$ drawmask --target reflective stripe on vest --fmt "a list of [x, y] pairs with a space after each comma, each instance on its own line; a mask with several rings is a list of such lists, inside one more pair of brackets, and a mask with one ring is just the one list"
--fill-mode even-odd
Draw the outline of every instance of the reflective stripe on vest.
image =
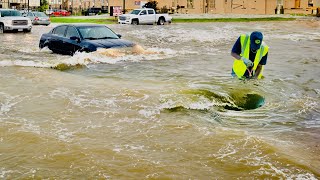
[[[244, 34], [243, 33], [240, 37], [241, 49], [242, 47], [240, 56], [245, 58], [249, 59], [250, 49], [250, 40], [249, 42], [250, 35]], [[234, 62], [233, 66], [233, 70], [237, 76], [239, 78], [243, 78], [244, 75], [247, 70], [247, 68], [243, 61], [235, 59]], [[255, 72], [259, 63], [262, 58], [262, 57], [266, 55], [268, 51], [268, 47], [263, 41], [262, 44], [259, 50], [258, 49], [254, 60], [253, 73]], [[264, 67], [262, 65], [262, 68], [258, 77], [258, 79], [261, 79], [263, 70]]]

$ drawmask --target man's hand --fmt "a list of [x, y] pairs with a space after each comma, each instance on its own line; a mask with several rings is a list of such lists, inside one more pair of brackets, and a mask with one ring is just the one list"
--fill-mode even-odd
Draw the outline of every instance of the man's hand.
[[246, 58], [242, 57], [241, 58], [241, 59], [247, 67], [249, 67], [253, 66], [253, 62], [250, 60]]

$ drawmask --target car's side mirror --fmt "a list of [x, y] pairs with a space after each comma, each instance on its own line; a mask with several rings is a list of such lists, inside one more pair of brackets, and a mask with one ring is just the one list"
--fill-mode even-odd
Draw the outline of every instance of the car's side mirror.
[[117, 34], [117, 35], [120, 39], [122, 36], [123, 35]]
[[79, 43], [80, 42], [80, 38], [76, 36], [69, 37], [71, 38], [69, 39], [74, 40], [78, 42]]

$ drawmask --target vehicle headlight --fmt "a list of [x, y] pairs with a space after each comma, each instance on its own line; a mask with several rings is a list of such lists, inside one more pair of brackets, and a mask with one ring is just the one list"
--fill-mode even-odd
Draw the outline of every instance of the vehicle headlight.
[[30, 19], [28, 21], [28, 25], [31, 25], [32, 23]]
[[5, 25], [9, 26], [13, 25], [13, 21], [11, 20], [5, 20], [4, 23]]

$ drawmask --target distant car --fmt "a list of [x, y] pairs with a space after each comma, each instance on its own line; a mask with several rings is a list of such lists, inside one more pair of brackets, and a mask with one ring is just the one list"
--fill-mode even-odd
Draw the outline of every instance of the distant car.
[[85, 11], [84, 15], [85, 13], [85, 16], [96, 15], [100, 13], [101, 13], [101, 8], [90, 8], [88, 9], [86, 10], [88, 11]]
[[150, 8], [143, 8], [141, 9], [135, 9], [129, 13], [127, 14], [120, 15], [118, 21], [119, 24], [131, 24], [135, 25], [142, 24], [153, 24], [164, 25], [167, 21], [167, 23], [171, 23], [172, 19], [172, 17], [167, 14], [157, 14], [154, 9]]
[[59, 11], [55, 11], [50, 14], [53, 16], [69, 16], [72, 14], [68, 11], [64, 10], [57, 10]]
[[83, 24], [71, 24], [67, 25], [60, 25], [55, 27], [48, 33], [43, 34], [40, 39], [39, 46], [40, 49], [47, 47], [53, 52], [55, 53], [71, 55], [78, 51], [83, 52], [91, 52], [95, 51], [99, 48], [110, 48], [131, 47], [135, 45], [135, 44], [129, 41], [124, 40], [120, 39], [121, 35], [115, 33], [105, 25]]
[[50, 23], [51, 22], [50, 19], [45, 13], [41, 12], [28, 12], [25, 16], [31, 19], [33, 25], [44, 25], [48, 26]]
[[51, 16], [53, 12], [61, 11], [58, 9], [48, 9], [44, 12], [48, 15]]

